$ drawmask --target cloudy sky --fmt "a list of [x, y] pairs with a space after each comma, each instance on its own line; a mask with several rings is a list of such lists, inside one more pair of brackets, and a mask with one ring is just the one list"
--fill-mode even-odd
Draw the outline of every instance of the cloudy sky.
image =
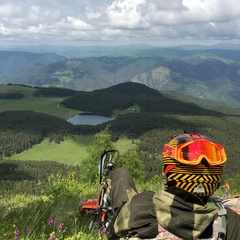
[[102, 44], [116, 44], [143, 43], [169, 45], [191, 43], [197, 43], [210, 44], [224, 41], [238, 43], [240, 38], [240, 7], [239, 0], [0, 0], [0, 45], [13, 44], [23, 45], [30, 44], [55, 44], [76, 45], [93, 44], [97, 45]]

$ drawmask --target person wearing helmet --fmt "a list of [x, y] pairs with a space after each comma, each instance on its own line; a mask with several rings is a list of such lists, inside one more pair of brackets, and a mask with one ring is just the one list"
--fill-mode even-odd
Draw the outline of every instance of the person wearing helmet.
[[225, 162], [228, 160], [224, 148], [207, 137], [195, 132], [185, 133], [172, 137], [168, 143], [164, 145], [162, 152], [162, 172], [164, 181], [163, 189], [154, 192], [150, 191], [138, 192], [134, 183], [132, 176], [128, 170], [123, 168], [116, 168], [109, 172], [107, 181], [109, 186], [109, 197], [113, 211], [113, 218], [108, 228], [105, 238], [110, 240], [121, 239], [182, 239], [186, 240], [205, 239], [240, 240], [240, 216], [229, 208], [225, 208], [217, 198], [212, 197], [215, 191], [219, 188]]

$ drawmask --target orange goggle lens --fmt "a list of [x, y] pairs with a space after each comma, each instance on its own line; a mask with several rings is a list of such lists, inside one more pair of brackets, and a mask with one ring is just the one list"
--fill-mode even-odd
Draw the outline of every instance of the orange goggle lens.
[[200, 164], [203, 158], [206, 159], [210, 166], [219, 165], [225, 163], [227, 159], [225, 151], [223, 147], [215, 143], [211, 142], [207, 140], [194, 140], [196, 141], [191, 141], [186, 143], [180, 144], [176, 146], [172, 146], [167, 144], [164, 145], [163, 152], [161, 152], [165, 155], [175, 159], [181, 163], [189, 165], [196, 165]]

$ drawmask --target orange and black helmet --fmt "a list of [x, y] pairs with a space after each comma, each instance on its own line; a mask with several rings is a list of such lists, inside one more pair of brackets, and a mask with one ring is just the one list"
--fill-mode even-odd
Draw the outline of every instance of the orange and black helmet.
[[191, 133], [185, 133], [171, 138], [169, 143], [164, 145], [162, 153], [162, 168], [165, 188], [173, 186], [181, 188], [195, 195], [204, 197], [207, 196], [211, 196], [218, 188], [220, 184], [223, 171], [223, 165], [227, 160], [225, 149], [220, 145], [214, 142], [207, 137], [192, 131]]

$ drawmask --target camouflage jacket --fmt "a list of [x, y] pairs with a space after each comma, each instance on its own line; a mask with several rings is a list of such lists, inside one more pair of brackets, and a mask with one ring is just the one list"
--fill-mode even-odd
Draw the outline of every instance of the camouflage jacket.
[[[133, 240], [138, 239], [154, 239], [177, 240], [184, 239], [188, 240], [203, 239], [217, 239], [212, 229], [213, 223], [216, 219], [218, 215], [218, 208], [215, 202], [210, 197], [205, 204], [199, 198], [180, 189], [168, 189], [168, 191], [156, 191], [158, 192], [147, 191], [133, 196], [131, 200], [124, 204], [121, 209], [114, 218], [111, 224], [108, 239], [111, 240], [129, 239]], [[240, 240], [240, 216], [229, 209], [227, 209], [227, 220], [226, 224], [227, 234], [225, 239], [232, 240]]]

